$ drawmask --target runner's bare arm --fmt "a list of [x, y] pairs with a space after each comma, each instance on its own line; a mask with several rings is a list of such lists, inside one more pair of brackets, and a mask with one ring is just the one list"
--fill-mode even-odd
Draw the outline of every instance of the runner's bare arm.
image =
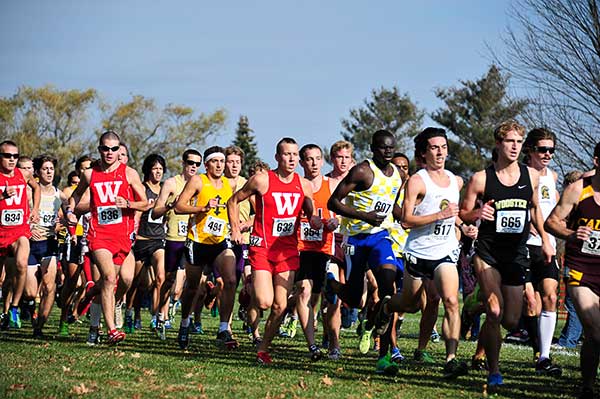
[[197, 206], [191, 204], [190, 200], [201, 191], [203, 186], [201, 177], [199, 175], [195, 175], [188, 180], [175, 204], [174, 209], [177, 214], [194, 214], [204, 212], [208, 212], [211, 208], [206, 204], [197, 204]]
[[254, 196], [265, 192], [268, 188], [268, 174], [258, 173], [250, 177], [250, 178], [243, 187], [231, 196], [227, 203], [227, 209], [231, 230], [231, 241], [237, 244], [241, 244], [243, 240], [240, 229], [239, 212], [239, 203], [244, 200]]
[[547, 263], [550, 263], [552, 257], [556, 252], [550, 241], [549, 237], [544, 228], [544, 221], [540, 206], [539, 205], [538, 189], [539, 183], [539, 172], [532, 168], [528, 167], [531, 182], [533, 191], [532, 200], [532, 206], [531, 211], [532, 223], [542, 240], [542, 250]]
[[488, 220], [493, 220], [495, 209], [493, 206], [493, 201], [489, 201], [480, 208], [476, 208], [477, 200], [483, 196], [485, 188], [486, 180], [485, 169], [474, 174], [469, 181], [466, 188], [464, 197], [461, 204], [459, 213], [460, 219], [466, 223], [473, 224], [479, 219]]
[[144, 186], [141, 181], [138, 172], [132, 168], [127, 167], [126, 172], [127, 179], [132, 190], [134, 196], [134, 200], [130, 201], [118, 196], [116, 200], [116, 206], [124, 208], [129, 208], [138, 211], [144, 211], [148, 204]]
[[305, 178], [301, 178], [301, 181], [304, 194], [304, 200], [302, 206], [305, 215], [310, 215], [309, 220], [310, 225], [312, 229], [319, 230], [323, 225], [323, 224], [319, 216], [315, 214], [315, 211], [313, 199], [313, 192], [312, 187], [309, 181]]
[[33, 205], [31, 210], [30, 221], [37, 223], [39, 220], [39, 209], [41, 198], [41, 187], [32, 175], [27, 172], [23, 172], [26, 179], [27, 184], [31, 187], [32, 191], [32, 199]]
[[576, 232], [568, 227], [564, 221], [576, 207], [580, 195], [583, 188], [583, 180], [581, 179], [567, 186], [561, 196], [558, 203], [552, 211], [545, 223], [544, 226], [548, 232], [558, 238], [568, 240], [566, 241], [588, 240], [591, 228], [584, 226], [580, 226]]
[[[89, 169], [84, 171], [79, 183], [73, 192], [69, 200], [69, 207], [75, 212], [79, 213], [83, 213], [77, 207], [80, 203], [87, 190], [89, 196], [89, 184], [91, 180], [91, 174], [93, 170]], [[77, 216], [74, 214], [67, 215], [68, 220], [72, 223], [77, 223]]]
[[154, 203], [154, 207], [151, 214], [152, 219], [157, 219], [164, 215], [167, 211], [173, 208], [175, 202], [168, 204], [167, 203], [168, 198], [175, 192], [175, 178], [168, 178], [164, 183], [161, 188], [159, 195]]

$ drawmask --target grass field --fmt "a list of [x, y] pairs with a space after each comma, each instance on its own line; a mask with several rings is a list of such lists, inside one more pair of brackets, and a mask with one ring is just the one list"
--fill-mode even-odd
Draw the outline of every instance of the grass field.
[[[46, 330], [46, 340], [32, 339], [30, 325], [26, 322], [23, 329], [4, 332], [0, 335], [0, 396], [4, 398], [61, 398], [70, 397], [109, 398], [116, 397], [147, 398], [205, 397], [210, 398], [476, 398], [486, 397], [509, 398], [571, 398], [579, 383], [578, 354], [572, 350], [553, 354], [555, 362], [563, 366], [563, 375], [558, 381], [536, 375], [532, 365], [532, 353], [529, 347], [504, 345], [501, 354], [501, 366], [506, 386], [496, 393], [484, 392], [485, 373], [473, 372], [454, 381], [446, 381], [440, 377], [444, 354], [443, 342], [430, 344], [429, 350], [440, 363], [432, 367], [425, 367], [412, 361], [410, 356], [415, 348], [419, 315], [409, 316], [403, 325], [400, 347], [407, 358], [396, 377], [381, 376], [374, 373], [376, 353], [360, 354], [357, 349], [358, 340], [354, 330], [342, 331], [343, 358], [336, 362], [325, 360], [315, 363], [310, 362], [300, 329], [295, 339], [277, 338], [274, 343], [273, 366], [261, 367], [256, 365], [254, 348], [249, 340], [241, 331], [241, 321], [234, 321], [234, 331], [241, 343], [239, 350], [224, 352], [213, 344], [219, 320], [206, 315], [203, 322], [206, 335], [193, 335], [189, 351], [180, 351], [176, 342], [176, 329], [169, 330], [166, 342], [159, 341], [148, 329], [149, 316], [144, 312], [144, 329], [128, 336], [117, 348], [104, 346], [90, 347], [86, 346], [87, 324], [75, 324], [71, 329], [71, 338], [65, 339], [56, 337], [58, 314], [55, 310]], [[473, 342], [460, 342], [459, 357], [467, 361], [476, 347]]]

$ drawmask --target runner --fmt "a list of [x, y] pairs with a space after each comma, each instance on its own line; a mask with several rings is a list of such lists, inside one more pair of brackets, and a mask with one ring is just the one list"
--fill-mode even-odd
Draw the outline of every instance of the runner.
[[292, 288], [295, 272], [299, 267], [298, 240], [299, 216], [302, 209], [310, 218], [310, 227], [319, 230], [322, 226], [320, 218], [313, 213], [312, 190], [310, 183], [294, 172], [298, 162], [298, 145], [293, 138], [283, 138], [277, 143], [275, 159], [278, 163], [277, 169], [265, 173], [258, 173], [251, 177], [244, 187], [233, 195], [227, 204], [230, 223], [232, 241], [237, 244], [241, 244], [243, 239], [239, 226], [239, 203], [253, 195], [256, 196], [256, 213], [252, 235], [250, 239], [249, 259], [252, 266], [253, 299], [256, 306], [263, 310], [272, 308], [265, 327], [264, 340], [258, 345], [257, 360], [259, 364], [269, 364], [273, 362], [267, 350], [278, 329], [287, 305], [287, 299]]
[[[580, 352], [581, 372], [584, 383], [579, 398], [594, 398], [594, 385], [596, 378], [600, 353], [600, 266], [600, 208], [600, 143], [596, 143], [593, 159], [595, 174], [576, 181], [565, 189], [558, 203], [546, 221], [546, 226], [549, 232], [558, 238], [566, 240], [565, 257], [565, 265], [570, 269], [569, 274], [568, 291], [574, 302], [577, 313], [584, 329], [584, 340]], [[567, 218], [566, 227], [564, 222]]]
[[[173, 208], [187, 181], [197, 174], [199, 169], [202, 165], [202, 156], [196, 149], [186, 149], [182, 155], [182, 169], [180, 173], [166, 180], [162, 186], [150, 217], [155, 220], [166, 216], [165, 268], [165, 279], [161, 287], [160, 300], [157, 313], [166, 315], [169, 310], [169, 299], [171, 290], [176, 282], [174, 291], [182, 290], [185, 279], [184, 258], [186, 250], [185, 243], [188, 232], [188, 225], [189, 215], [182, 215], [176, 214]], [[191, 328], [192, 333], [203, 333], [202, 326], [200, 322]], [[178, 308], [179, 296], [173, 306], [174, 311]], [[155, 319], [153, 329], [157, 324]]]
[[[95, 263], [99, 267], [101, 275], [100, 290], [102, 309], [108, 332], [108, 344], [115, 344], [125, 339], [125, 333], [118, 331], [115, 327], [115, 287], [117, 283], [117, 275], [130, 285], [134, 269], [134, 260], [131, 251], [131, 239], [130, 234], [133, 228], [133, 218], [135, 210], [143, 211], [147, 205], [145, 190], [136, 171], [118, 161], [119, 137], [115, 132], [108, 130], [100, 136], [98, 149], [100, 154], [100, 160], [92, 169], [85, 171], [71, 198], [71, 207], [75, 207], [89, 186], [90, 192], [91, 225], [88, 233], [89, 247]], [[68, 214], [71, 223], [78, 223], [74, 214]], [[131, 190], [138, 200], [134, 202], [130, 196]], [[99, 327], [92, 325], [91, 329]]]
[[[391, 312], [415, 312], [424, 308], [423, 303], [426, 299], [424, 279], [432, 280], [443, 301], [445, 312], [443, 330], [446, 346], [446, 361], [443, 371], [444, 378], [454, 378], [467, 373], [468, 367], [466, 363], [457, 361], [456, 354], [460, 332], [460, 317], [458, 297], [459, 279], [456, 265], [460, 248], [455, 231], [455, 225], [460, 227], [461, 232], [472, 238], [476, 238], [477, 228], [473, 226], [466, 226], [458, 217], [459, 193], [463, 184], [462, 178], [445, 169], [445, 163], [448, 153], [448, 144], [445, 130], [429, 127], [415, 137], [415, 154], [425, 166], [409, 179], [402, 208], [402, 225], [410, 229], [404, 250], [405, 266], [402, 294], [383, 299], [378, 307], [380, 311], [376, 318], [376, 326], [380, 333], [384, 332]], [[431, 325], [425, 332], [431, 333]]]
[[211, 272], [216, 269], [223, 280], [223, 288], [218, 304], [220, 323], [217, 335], [217, 344], [230, 349], [236, 348], [239, 344], [232, 336], [230, 319], [234, 303], [236, 284], [236, 261], [228, 235], [228, 217], [225, 203], [232, 195], [235, 189], [235, 183], [223, 176], [225, 165], [225, 150], [217, 145], [207, 149], [204, 153], [205, 174], [194, 176], [187, 182], [175, 206], [176, 213], [194, 215], [190, 220], [186, 245], [187, 249], [185, 266], [186, 272], [186, 282], [181, 300], [182, 318], [178, 338], [179, 346], [185, 350], [189, 344], [189, 316], [195, 295], [203, 279], [203, 271]]
[[[557, 313], [557, 296], [560, 273], [560, 269], [555, 256], [549, 264], [545, 263], [541, 249], [541, 240], [533, 228], [527, 242], [530, 258], [530, 283], [525, 286], [535, 290], [533, 305], [527, 308], [533, 308], [533, 312], [524, 317], [526, 325], [531, 341], [536, 343], [538, 347], [534, 348], [534, 355], [538, 357], [535, 366], [536, 372], [553, 376], [559, 376], [563, 373], [560, 367], [552, 363], [550, 356], [550, 349], [556, 325]], [[524, 143], [524, 149], [527, 165], [539, 172], [538, 200], [544, 221], [548, 217], [560, 197], [556, 187], [558, 177], [556, 173], [548, 167], [553, 157], [556, 139], [554, 134], [543, 128], [532, 129], [528, 134]], [[556, 251], [556, 241], [553, 236], [549, 235], [550, 242]], [[540, 352], [535, 353], [536, 349]]]
[[[543, 227], [543, 219], [539, 208], [538, 193], [539, 174], [533, 169], [519, 163], [518, 158], [523, 144], [524, 128], [518, 122], [510, 120], [499, 125], [494, 132], [496, 157], [492, 165], [474, 175], [469, 182], [461, 208], [460, 217], [466, 223], [473, 223], [477, 220], [481, 220], [473, 261], [486, 306], [486, 319], [481, 329], [480, 339], [484, 346], [489, 366], [488, 387], [496, 387], [504, 384], [499, 368], [499, 356], [501, 344], [500, 333], [500, 324], [510, 330], [516, 326], [521, 315], [525, 277], [525, 272], [529, 265], [528, 253], [526, 243], [529, 233], [530, 222], [533, 223], [542, 240], [542, 250], [545, 261], [550, 262], [554, 250]], [[482, 207], [475, 209], [477, 200], [481, 200]]]
[[[0, 197], [0, 264], [4, 264], [8, 254], [15, 256], [16, 269], [13, 273], [9, 273], [9, 267], [7, 271], [6, 280], [13, 280], [11, 301], [5, 300], [5, 307], [0, 324], [2, 329], [13, 328], [21, 328], [20, 312], [18, 306], [25, 287], [28, 267], [28, 259], [30, 250], [29, 239], [31, 235], [30, 227], [28, 223], [32, 222], [37, 223], [39, 219], [40, 194], [41, 190], [38, 183], [28, 171], [22, 171], [16, 167], [19, 154], [17, 144], [11, 141], [7, 140], [0, 143], [0, 189], [2, 193]], [[26, 189], [27, 185], [31, 188], [33, 206], [30, 208]], [[8, 293], [4, 290], [3, 295], [8, 297]], [[10, 304], [10, 308], [6, 305]]]
[[310, 182], [313, 192], [314, 208], [324, 224], [320, 230], [315, 230], [310, 227], [308, 218], [303, 214], [300, 224], [299, 235], [300, 266], [296, 274], [296, 284], [298, 295], [296, 306], [298, 317], [308, 344], [311, 360], [316, 361], [322, 357], [322, 352], [315, 343], [315, 315], [314, 308], [320, 297], [327, 266], [333, 253], [333, 231], [337, 229], [339, 223], [334, 214], [327, 209], [327, 202], [332, 192], [330, 179], [321, 174], [321, 169], [323, 164], [322, 151], [320, 147], [314, 144], [306, 144], [300, 150], [300, 163], [304, 171], [304, 177]]
[[40, 299], [39, 310], [36, 321], [32, 319], [33, 327], [33, 337], [38, 338], [43, 338], [42, 328], [47, 320], [55, 300], [56, 289], [57, 257], [59, 253], [59, 246], [56, 233], [57, 224], [61, 217], [69, 212], [67, 196], [53, 185], [55, 174], [56, 159], [47, 155], [42, 155], [34, 159], [34, 170], [39, 179], [41, 198], [40, 203], [39, 222], [31, 224], [30, 254], [28, 261], [27, 281], [23, 299], [35, 300], [39, 293]]
[[[394, 218], [400, 220], [400, 208], [397, 203], [402, 183], [399, 171], [391, 162], [395, 148], [395, 138], [388, 130], [379, 130], [373, 134], [371, 146], [374, 158], [362, 162], [352, 168], [348, 174], [337, 187], [328, 202], [329, 209], [342, 217], [342, 232], [345, 236], [344, 248], [346, 255], [346, 284], [336, 281], [332, 274], [328, 272], [325, 292], [328, 302], [336, 302], [336, 294], [350, 307], [361, 308], [364, 304], [365, 273], [371, 268], [377, 282], [378, 298], [394, 295], [394, 284], [398, 267], [387, 228], [392, 227]], [[392, 361], [389, 352], [389, 331], [382, 330], [382, 337], [376, 369], [376, 373], [397, 374], [398, 365]]]

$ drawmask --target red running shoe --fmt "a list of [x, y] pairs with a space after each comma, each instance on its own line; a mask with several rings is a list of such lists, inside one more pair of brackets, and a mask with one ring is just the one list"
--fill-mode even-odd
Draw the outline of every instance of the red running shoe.
[[123, 332], [122, 332], [115, 329], [111, 331], [110, 331], [108, 335], [107, 341], [106, 341], [108, 345], [114, 345], [124, 340], [126, 336], [127, 335]]
[[257, 363], [260, 365], [268, 365], [272, 364], [272, 359], [267, 351], [260, 351], [258, 352], [257, 353]]

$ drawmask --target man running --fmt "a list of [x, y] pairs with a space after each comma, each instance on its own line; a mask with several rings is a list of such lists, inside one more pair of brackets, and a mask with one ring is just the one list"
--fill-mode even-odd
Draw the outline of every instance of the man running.
[[181, 301], [182, 318], [178, 338], [179, 346], [185, 350], [189, 344], [189, 316], [196, 293], [200, 287], [204, 269], [209, 273], [216, 269], [223, 281], [223, 289], [220, 296], [219, 307], [220, 324], [216, 339], [218, 345], [231, 349], [237, 348], [238, 344], [231, 332], [230, 319], [234, 303], [236, 284], [236, 261], [228, 235], [228, 227], [229, 221], [226, 209], [226, 203], [235, 191], [235, 182], [228, 179], [223, 175], [225, 166], [225, 150], [217, 145], [207, 149], [204, 153], [205, 174], [194, 176], [187, 182], [175, 206], [176, 213], [194, 215], [190, 220], [186, 244], [188, 251], [186, 255], [186, 284], [183, 291]]
[[[18, 306], [25, 286], [30, 248], [29, 241], [31, 234], [29, 222], [39, 222], [39, 211], [41, 192], [39, 185], [31, 173], [16, 168], [19, 152], [16, 143], [7, 140], [0, 143], [0, 188], [2, 192], [0, 196], [0, 264], [4, 264], [7, 256], [11, 254], [15, 257], [16, 265], [15, 276], [9, 276], [7, 272], [6, 279], [13, 278], [12, 298], [8, 312], [3, 314], [1, 323], [2, 329], [7, 329], [9, 325], [13, 328], [21, 328], [20, 314]], [[31, 187], [33, 205], [30, 210], [26, 187]], [[4, 292], [5, 296], [9, 293]]]
[[594, 398], [594, 387], [600, 356], [600, 174], [600, 143], [596, 143], [593, 155], [594, 169], [596, 173], [578, 180], [565, 189], [558, 203], [546, 221], [547, 231], [558, 238], [566, 240], [565, 257], [565, 266], [569, 268], [568, 292], [575, 304], [576, 310], [584, 329], [584, 339], [580, 354], [580, 364], [583, 381], [583, 385], [580, 398]]
[[300, 222], [300, 210], [310, 217], [310, 227], [318, 231], [322, 226], [320, 218], [314, 213], [311, 184], [294, 172], [298, 162], [299, 155], [297, 142], [291, 138], [283, 138], [277, 144], [275, 158], [278, 164], [277, 168], [266, 173], [258, 173], [251, 177], [242, 189], [236, 192], [227, 203], [227, 207], [231, 228], [231, 240], [238, 245], [243, 242], [239, 219], [239, 203], [253, 195], [256, 196], [256, 213], [252, 235], [250, 239], [249, 259], [252, 267], [253, 301], [261, 310], [272, 309], [266, 324], [263, 340], [258, 347], [257, 358], [258, 364], [269, 364], [273, 362], [267, 350], [280, 325], [287, 305], [287, 299], [293, 285], [295, 272], [299, 267], [298, 238], [298, 230]]
[[[500, 124], [494, 131], [496, 158], [492, 165], [474, 175], [469, 182], [461, 208], [460, 217], [466, 224], [481, 220], [473, 261], [486, 306], [486, 319], [481, 329], [480, 338], [484, 346], [489, 365], [488, 386], [493, 387], [503, 385], [503, 379], [499, 369], [499, 356], [501, 344], [500, 331], [501, 324], [509, 330], [516, 327], [521, 315], [525, 277], [525, 272], [529, 265], [529, 257], [526, 243], [529, 235], [530, 225], [532, 222], [542, 240], [542, 252], [546, 263], [550, 262], [554, 250], [544, 229], [538, 198], [539, 175], [537, 171], [518, 162], [525, 134], [524, 127], [515, 121], [510, 120]], [[483, 206], [475, 209], [478, 199]]]
[[[89, 247], [94, 260], [100, 271], [102, 278], [100, 285], [101, 304], [108, 332], [108, 344], [115, 344], [125, 339], [125, 333], [118, 331], [115, 326], [115, 288], [118, 276], [130, 285], [134, 269], [134, 260], [131, 250], [131, 239], [130, 234], [133, 230], [134, 210], [143, 211], [147, 205], [145, 190], [138, 173], [118, 160], [120, 138], [114, 131], [108, 130], [100, 136], [98, 149], [100, 156], [99, 162], [91, 169], [85, 171], [70, 200], [71, 207], [75, 208], [89, 186], [90, 196], [91, 223], [88, 234]], [[78, 223], [75, 215], [69, 214], [70, 223]], [[134, 197], [140, 200], [134, 201]]]

